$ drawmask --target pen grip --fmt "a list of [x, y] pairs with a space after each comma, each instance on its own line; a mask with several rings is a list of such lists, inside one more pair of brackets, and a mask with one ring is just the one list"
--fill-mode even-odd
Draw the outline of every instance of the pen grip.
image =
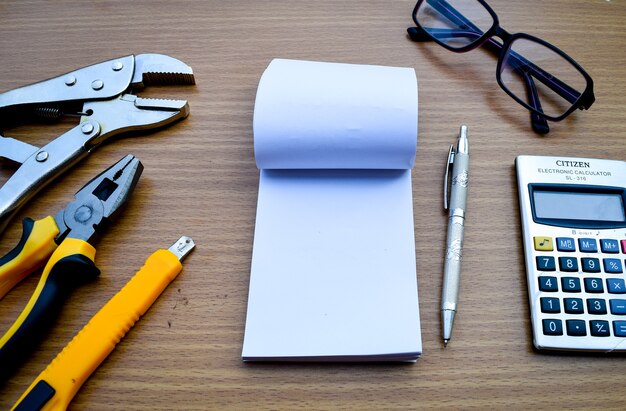
[[33, 401], [43, 410], [65, 410], [82, 385], [112, 351], [128, 331], [147, 310], [182, 269], [182, 264], [172, 252], [165, 250], [158, 250], [147, 259], [144, 265], [122, 289], [97, 312], [87, 324], [35, 380], [18, 401], [13, 409], [20, 409], [21, 404]]
[[459, 216], [452, 215], [449, 220], [446, 245], [446, 252], [444, 262], [444, 272], [442, 296], [442, 309], [452, 310], [456, 310], [460, 281], [460, 277], [462, 257], [462, 251], [464, 235], [464, 225], [465, 219]]

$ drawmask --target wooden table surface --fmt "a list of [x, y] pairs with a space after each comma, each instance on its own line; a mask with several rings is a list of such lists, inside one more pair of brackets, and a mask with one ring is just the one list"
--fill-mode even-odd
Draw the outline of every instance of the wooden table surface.
[[[466, 54], [454, 54], [432, 43], [415, 44], [406, 37], [413, 6], [412, 1], [212, 1], [65, 1], [5, 0], [0, 3], [0, 92], [51, 77], [87, 65], [125, 55], [152, 52], [171, 55], [193, 66], [197, 86], [146, 89], [142, 95], [188, 99], [192, 113], [188, 119], [149, 134], [120, 139], [102, 147], [26, 205], [2, 236], [0, 252], [8, 252], [20, 237], [22, 217], [41, 218], [59, 210], [87, 180], [129, 152], [140, 158], [146, 168], [134, 195], [118, 223], [97, 244], [97, 262], [102, 272], [100, 279], [79, 288], [68, 301], [48, 338], [8, 382], [0, 387], [0, 409], [6, 409], [102, 305], [120, 289], [155, 249], [166, 248], [182, 234], [192, 236], [197, 245], [180, 275], [81, 389], [69, 408], [96, 410], [304, 409], [519, 408], [626, 408], [623, 356], [540, 354], [532, 346], [514, 165], [516, 155], [561, 155], [626, 160], [625, 136], [626, 45], [626, 2], [614, 0], [490, 1], [507, 31], [532, 33], [557, 45], [578, 61], [594, 77], [596, 102], [588, 112], [578, 112], [562, 123], [551, 123], [552, 131], [543, 137], [531, 132], [528, 113], [504, 93], [495, 82], [496, 59], [482, 48]], [[240, 358], [245, 320], [259, 173], [254, 162], [252, 122], [255, 94], [260, 76], [273, 57], [415, 68], [419, 83], [419, 136], [413, 183], [417, 267], [424, 355], [414, 364], [243, 364]], [[446, 219], [442, 211], [442, 175], [447, 147], [456, 138], [460, 124], [468, 124], [472, 146], [472, 185], [469, 199], [459, 312], [450, 346], [442, 348], [439, 312]], [[33, 274], [0, 302], [0, 329], [5, 330], [23, 308], [39, 277]], [[72, 124], [20, 126], [5, 134], [42, 146]], [[2, 165], [3, 182], [14, 168]]]

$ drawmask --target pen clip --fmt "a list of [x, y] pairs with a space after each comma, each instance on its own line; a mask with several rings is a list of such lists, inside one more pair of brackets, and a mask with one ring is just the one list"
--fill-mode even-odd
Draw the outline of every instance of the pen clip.
[[447, 211], [449, 207], [450, 181], [450, 174], [449, 172], [453, 165], [456, 152], [454, 149], [453, 143], [450, 146], [446, 164], [446, 168], [444, 178], [444, 187], [443, 191], [444, 209]]

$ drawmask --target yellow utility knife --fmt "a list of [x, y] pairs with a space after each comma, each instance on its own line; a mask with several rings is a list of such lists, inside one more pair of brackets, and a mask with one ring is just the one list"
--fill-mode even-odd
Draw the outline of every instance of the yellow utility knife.
[[82, 385], [104, 360], [140, 317], [144, 314], [163, 291], [176, 277], [182, 269], [181, 260], [196, 246], [191, 238], [183, 236], [167, 250], [158, 250], [149, 257], [142, 268], [135, 275], [86, 325], [36, 379], [17, 402], [12, 409], [17, 411], [52, 410], [65, 410]]

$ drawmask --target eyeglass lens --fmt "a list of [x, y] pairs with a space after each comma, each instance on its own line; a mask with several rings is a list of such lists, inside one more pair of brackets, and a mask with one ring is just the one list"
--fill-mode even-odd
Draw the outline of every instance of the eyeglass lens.
[[474, 0], [425, 0], [419, 8], [416, 14], [416, 18], [422, 28], [436, 40], [452, 48], [458, 49], [469, 45], [479, 40], [482, 35], [493, 26], [494, 21], [492, 16], [482, 4]]
[[587, 82], [579, 70], [560, 54], [544, 45], [527, 38], [517, 38], [511, 44], [501, 64], [499, 75], [502, 86], [521, 101], [551, 117], [558, 117], [566, 113], [577, 101], [585, 89]]
[[[549, 117], [559, 117], [566, 113], [579, 99], [587, 84], [586, 80], [579, 70], [562, 55], [541, 43], [519, 36], [512, 42], [502, 58], [500, 70], [497, 74], [503, 88], [521, 104], [532, 110]], [[494, 26], [494, 18], [482, 3], [475, 0], [424, 0], [415, 12], [415, 18], [421, 28], [435, 40], [453, 49], [459, 49], [483, 40], [482, 36]], [[503, 47], [498, 43], [493, 42], [499, 48]]]

